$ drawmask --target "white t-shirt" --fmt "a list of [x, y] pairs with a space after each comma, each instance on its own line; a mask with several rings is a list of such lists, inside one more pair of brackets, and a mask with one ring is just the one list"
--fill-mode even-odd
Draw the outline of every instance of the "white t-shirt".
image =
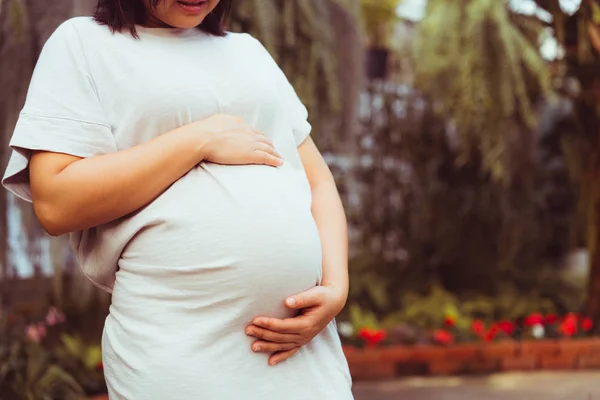
[[333, 322], [293, 358], [275, 367], [267, 366], [267, 355], [252, 353], [243, 329], [257, 316], [288, 317], [293, 315], [283, 305], [284, 298], [319, 284], [322, 275], [320, 238], [311, 213], [311, 191], [296, 148], [311, 133], [306, 110], [280, 69], [259, 42], [248, 35], [230, 33], [221, 38], [193, 29], [138, 28], [139, 40], [126, 33], [114, 33], [89, 18], [74, 18], [62, 24], [46, 43], [36, 67], [26, 101], [10, 143], [13, 152], [2, 184], [25, 200], [31, 200], [27, 168], [30, 150], [43, 150], [90, 157], [130, 148], [178, 127], [220, 113], [242, 116], [249, 124], [266, 134], [286, 161], [278, 168], [257, 165], [231, 166], [202, 163], [178, 180], [153, 202], [129, 216], [95, 228], [71, 234], [71, 242], [84, 271], [96, 285], [114, 294], [102, 341], [105, 371], [111, 399], [145, 400], [186, 399], [346, 400], [351, 398], [349, 374]]

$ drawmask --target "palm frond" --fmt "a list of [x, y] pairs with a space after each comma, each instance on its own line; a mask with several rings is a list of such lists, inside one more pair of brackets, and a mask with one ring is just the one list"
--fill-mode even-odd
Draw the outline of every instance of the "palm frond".
[[442, 0], [430, 0], [427, 6], [426, 15], [419, 28], [415, 49], [417, 63], [416, 68], [417, 84], [429, 98], [435, 102], [441, 115], [455, 123], [460, 136], [461, 155], [458, 162], [464, 163], [476, 156], [482, 157], [484, 170], [499, 180], [508, 183], [511, 179], [511, 161], [516, 151], [525, 147], [518, 139], [519, 126], [531, 131], [535, 128], [537, 120], [533, 102], [536, 97], [551, 97], [552, 91], [549, 70], [539, 51], [539, 42], [542, 26], [529, 22], [524, 30], [514, 23], [510, 12], [503, 1], [491, 0], [474, 0], [449, 3]]
[[[348, 15], [354, 15], [353, 6], [357, 4], [356, 0], [299, 0], [295, 1], [273, 0], [253, 0], [240, 3], [234, 10], [231, 26], [235, 30], [244, 30], [258, 37], [286, 73], [302, 99], [309, 109], [320, 111], [310, 114], [334, 116], [342, 113], [342, 84], [339, 72], [341, 67], [339, 63], [340, 53], [339, 41], [341, 40], [333, 26], [333, 11], [335, 7], [348, 7]], [[359, 29], [358, 16], [355, 16], [357, 30]]]

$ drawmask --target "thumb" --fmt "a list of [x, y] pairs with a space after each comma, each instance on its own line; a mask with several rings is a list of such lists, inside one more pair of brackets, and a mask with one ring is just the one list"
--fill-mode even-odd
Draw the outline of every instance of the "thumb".
[[322, 294], [320, 286], [316, 286], [312, 288], [298, 294], [292, 296], [286, 299], [285, 304], [288, 308], [295, 309], [301, 309], [321, 304]]

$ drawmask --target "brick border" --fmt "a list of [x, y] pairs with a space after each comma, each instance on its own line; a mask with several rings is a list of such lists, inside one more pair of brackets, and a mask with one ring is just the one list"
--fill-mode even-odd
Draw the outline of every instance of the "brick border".
[[344, 351], [354, 380], [378, 380], [413, 375], [428, 375], [433, 376], [473, 374], [485, 374], [502, 371], [567, 370], [600, 369], [600, 338], [586, 338], [584, 339], [535, 340], [519, 342], [509, 340], [491, 343], [458, 344], [445, 347], [430, 345], [380, 347], [372, 349], [360, 349], [344, 345]]

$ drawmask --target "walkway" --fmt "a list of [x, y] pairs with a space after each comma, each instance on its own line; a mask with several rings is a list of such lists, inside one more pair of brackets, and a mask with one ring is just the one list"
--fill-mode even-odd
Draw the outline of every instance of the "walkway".
[[356, 400], [600, 400], [600, 372], [541, 372], [539, 373], [513, 373], [499, 374], [483, 377], [476, 377], [462, 378], [458, 377], [436, 378], [408, 378], [394, 381], [374, 383], [362, 382], [355, 382], [354, 387]]

